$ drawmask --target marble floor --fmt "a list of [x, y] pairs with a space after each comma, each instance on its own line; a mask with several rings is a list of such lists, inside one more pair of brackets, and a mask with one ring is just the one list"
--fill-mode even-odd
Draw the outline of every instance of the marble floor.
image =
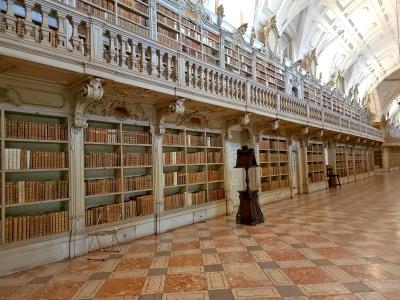
[[236, 225], [233, 217], [221, 217], [206, 222], [185, 227], [157, 236], [148, 237], [123, 245], [122, 253], [112, 255], [108, 261], [95, 261], [82, 257], [68, 261], [50, 264], [0, 278], [0, 299], [103, 299], [176, 300], [213, 299], [217, 300], [236, 299], [400, 299], [400, 173], [398, 172], [343, 186], [342, 190], [322, 191], [269, 205], [263, 207], [266, 223], [253, 227]]

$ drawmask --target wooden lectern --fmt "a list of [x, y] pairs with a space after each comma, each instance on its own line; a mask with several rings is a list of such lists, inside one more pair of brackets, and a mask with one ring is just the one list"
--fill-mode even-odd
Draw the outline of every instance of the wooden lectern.
[[259, 223], [264, 223], [264, 218], [258, 202], [258, 191], [256, 190], [251, 191], [249, 187], [249, 182], [248, 169], [257, 166], [256, 157], [255, 159], [254, 149], [243, 146], [242, 149], [237, 150], [237, 160], [235, 168], [244, 168], [246, 173], [246, 191], [239, 191], [240, 205], [236, 217], [236, 224], [243, 224], [255, 226]]

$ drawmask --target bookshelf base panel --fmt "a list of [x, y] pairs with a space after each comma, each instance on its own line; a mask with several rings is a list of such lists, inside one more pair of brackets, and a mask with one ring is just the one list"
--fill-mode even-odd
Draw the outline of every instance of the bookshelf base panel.
[[266, 204], [275, 202], [286, 199], [291, 198], [291, 192], [289, 188], [285, 188], [285, 189], [274, 190], [270, 191], [266, 191], [259, 193], [259, 201], [260, 205], [264, 205]]

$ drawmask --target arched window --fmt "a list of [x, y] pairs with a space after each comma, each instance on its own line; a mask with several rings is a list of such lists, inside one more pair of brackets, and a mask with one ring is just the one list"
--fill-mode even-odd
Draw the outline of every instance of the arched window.
[[0, 0], [0, 12], [5, 13], [7, 12], [8, 8], [8, 4], [7, 0]]
[[15, 1], [13, 6], [14, 14], [16, 17], [21, 18], [25, 18], [26, 16], [26, 9], [25, 5], [23, 1]]
[[39, 4], [35, 4], [33, 8], [32, 7], [31, 16], [32, 22], [37, 25], [41, 26], [43, 22], [43, 15], [41, 10], [41, 6]]

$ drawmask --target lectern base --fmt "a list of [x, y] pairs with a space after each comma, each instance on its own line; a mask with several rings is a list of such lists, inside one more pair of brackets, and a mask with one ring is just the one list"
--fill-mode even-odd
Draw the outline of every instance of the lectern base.
[[239, 191], [240, 205], [236, 217], [236, 224], [244, 224], [254, 226], [260, 223], [264, 223], [264, 218], [258, 202], [258, 191]]

